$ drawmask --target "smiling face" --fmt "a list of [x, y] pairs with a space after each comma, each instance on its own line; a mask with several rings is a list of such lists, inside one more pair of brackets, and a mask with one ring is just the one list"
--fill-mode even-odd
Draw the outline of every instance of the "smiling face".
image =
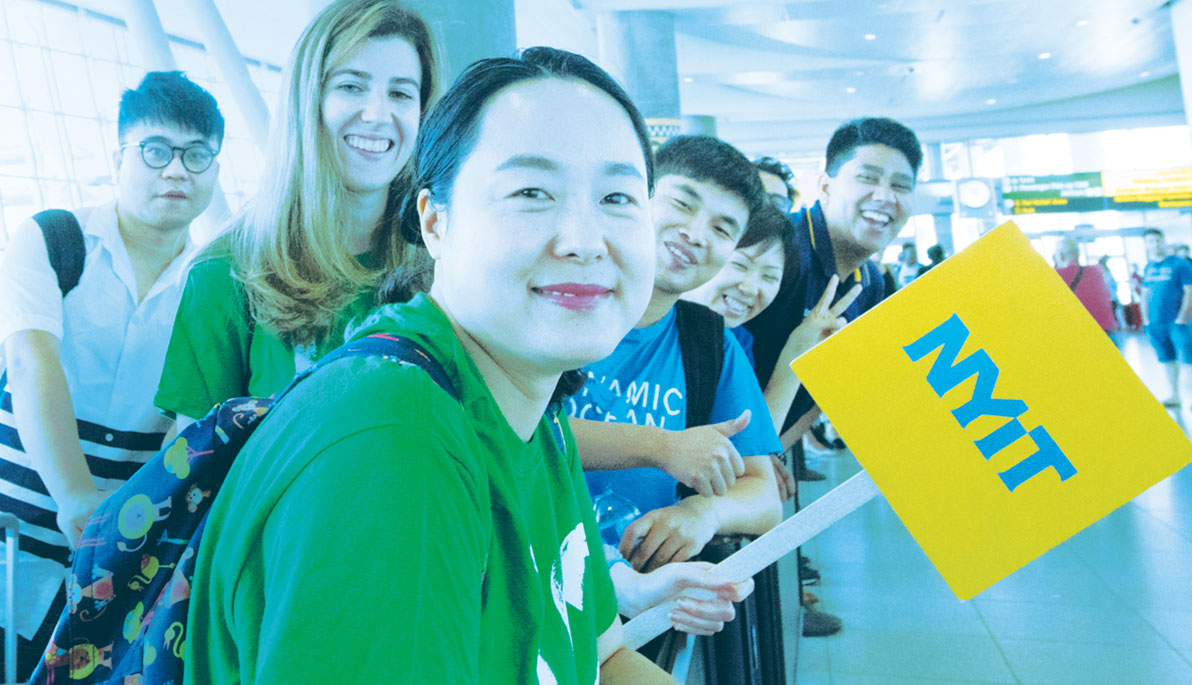
[[848, 244], [849, 251], [873, 254], [882, 250], [897, 236], [910, 216], [915, 177], [912, 167], [902, 152], [881, 144], [858, 146], [850, 159], [840, 166], [834, 177], [825, 175], [821, 189], [821, 204], [834, 245]]
[[325, 78], [322, 105], [322, 129], [341, 164], [344, 184], [348, 189], [361, 194], [384, 192], [410, 157], [419, 125], [421, 68], [417, 53], [407, 40], [397, 37], [369, 39], [342, 64], [333, 66]]
[[116, 152], [118, 210], [121, 216], [134, 218], [142, 224], [164, 230], [173, 230], [186, 227], [209, 205], [218, 176], [219, 163], [215, 161], [202, 173], [189, 172], [182, 163], [181, 154], [176, 152], [168, 165], [159, 169], [152, 169], [144, 163], [138, 142], [162, 142], [173, 147], [183, 148], [198, 144], [206, 145], [216, 152], [220, 148], [215, 141], [173, 125], [144, 122], [126, 129], [122, 143], [127, 146]]
[[776, 299], [782, 279], [784, 266], [784, 257], [781, 242], [770, 242], [735, 250], [722, 270], [706, 284], [687, 294], [685, 298], [707, 306], [723, 316], [727, 327], [739, 326], [756, 316]]
[[713, 183], [698, 181], [674, 173], [658, 179], [652, 206], [657, 236], [657, 273], [655, 277], [655, 288], [663, 293], [678, 295], [703, 285], [722, 268], [744, 232], [749, 215], [746, 203], [741, 197]]
[[642, 315], [650, 296], [654, 265], [654, 248], [645, 163], [641, 145], [626, 111], [608, 95], [582, 81], [549, 78], [518, 83], [501, 90], [486, 104], [474, 149], [458, 169], [447, 206], [436, 207], [425, 189], [418, 196], [423, 238], [435, 263], [431, 297], [499, 363], [531, 367], [542, 373], [557, 374], [606, 357]]

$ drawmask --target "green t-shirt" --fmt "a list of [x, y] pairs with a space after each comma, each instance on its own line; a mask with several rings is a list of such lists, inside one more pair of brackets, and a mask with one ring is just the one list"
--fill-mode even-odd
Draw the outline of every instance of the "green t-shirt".
[[[233, 276], [231, 259], [220, 251], [191, 266], [176, 317], [154, 403], [162, 411], [198, 419], [204, 416], [213, 406], [230, 398], [245, 396], [266, 397], [282, 390], [296, 374], [295, 349], [284, 343], [268, 328], [258, 326], [251, 320], [243, 285]], [[362, 293], [344, 313], [330, 336], [312, 350], [303, 350], [300, 354], [313, 361], [342, 344], [344, 329], [352, 319], [364, 315], [374, 306], [375, 292], [369, 289]], [[366, 264], [370, 256], [359, 257]]]
[[[596, 638], [613, 624], [617, 605], [567, 416], [544, 415], [530, 441], [523, 443], [511, 429], [443, 314], [423, 295], [404, 305], [388, 305], [375, 312], [360, 335], [386, 331], [415, 339], [442, 364], [462, 398], [458, 403], [419, 368], [376, 358], [347, 358], [330, 364], [299, 384], [265, 419], [241, 451], [212, 507], [197, 562], [187, 632], [187, 683], [526, 683], [595, 684], [598, 674]], [[555, 440], [553, 421], [560, 421], [565, 449]]]

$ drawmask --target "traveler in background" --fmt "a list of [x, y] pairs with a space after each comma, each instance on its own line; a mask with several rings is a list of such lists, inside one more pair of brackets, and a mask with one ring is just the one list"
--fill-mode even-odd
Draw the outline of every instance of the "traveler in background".
[[417, 277], [420, 255], [399, 234], [400, 203], [409, 190], [408, 164], [420, 123], [435, 89], [436, 69], [429, 30], [422, 19], [393, 0], [338, 0], [324, 9], [302, 33], [287, 66], [260, 190], [228, 231], [204, 251], [191, 270], [172, 335], [155, 403], [162, 410], [181, 417], [179, 427], [205, 415], [215, 404], [235, 396], [267, 396], [281, 390], [296, 373], [342, 343], [347, 322], [373, 309], [382, 279], [389, 276]]
[[1181, 403], [1179, 380], [1179, 362], [1192, 363], [1192, 332], [1189, 328], [1189, 319], [1192, 314], [1192, 265], [1184, 258], [1166, 252], [1163, 231], [1148, 228], [1143, 234], [1148, 260], [1143, 278], [1140, 303], [1142, 324], [1159, 361], [1164, 364], [1172, 394], [1162, 402], [1167, 407], [1179, 407]]
[[617, 608], [571, 430], [557, 403], [583, 379], [575, 369], [609, 354], [647, 308], [654, 262], [654, 234], [648, 206], [654, 175], [644, 119], [614, 80], [584, 57], [548, 48], [531, 48], [518, 57], [481, 60], [467, 69], [427, 117], [418, 139], [413, 187], [418, 189], [402, 230], [408, 240], [423, 242], [435, 265], [430, 293], [378, 308], [352, 336], [395, 335], [411, 338], [442, 368], [453, 390], [440, 387], [423, 368], [374, 357], [348, 357], [318, 368], [277, 403], [246, 443], [213, 505], [196, 567], [187, 637], [187, 682], [516, 683], [674, 683], [664, 672], [624, 647]]
[[[191, 222], [208, 207], [217, 182], [224, 121], [214, 97], [178, 72], [152, 72], [121, 98], [118, 119], [118, 148], [115, 152], [116, 201], [99, 207], [76, 209], [57, 235], [31, 219], [18, 225], [0, 259], [0, 366], [6, 369], [0, 425], [0, 489], [6, 510], [21, 519], [18, 612], [18, 680], [26, 681], [44, 651], [66, 602], [63, 580], [89, 514], [160, 448], [172, 422], [154, 409], [152, 400], [189, 263], [197, 248], [188, 235]], [[75, 287], [66, 281], [71, 266], [55, 260], [76, 253]]]
[[945, 260], [946, 256], [945, 250], [942, 246], [937, 244], [928, 248], [927, 253], [930, 263], [919, 266], [918, 275], [919, 277], [941, 263]]
[[1103, 330], [1118, 344], [1116, 321], [1114, 317], [1110, 291], [1107, 287], [1101, 267], [1097, 265], [1084, 266], [1080, 264], [1080, 250], [1076, 240], [1070, 237], [1062, 240], [1057, 257], [1057, 271]]
[[1110, 295], [1115, 322], [1119, 330], [1125, 330], [1127, 327], [1123, 319], [1122, 309], [1118, 292], [1118, 285], [1116, 280], [1113, 275], [1108, 263], [1110, 258], [1107, 254], [1099, 258], [1098, 263], [1101, 268], [1106, 285]]
[[1178, 257], [1182, 258], [1188, 261], [1192, 262], [1192, 256], [1190, 256], [1190, 249], [1188, 245], [1184, 244], [1176, 244], [1171, 246], [1171, 253]]
[[899, 255], [898, 264], [895, 277], [897, 289], [901, 289], [913, 281], [919, 274], [921, 266], [917, 260], [917, 251], [915, 243], [911, 242], [907, 242], [902, 245], [902, 250]]

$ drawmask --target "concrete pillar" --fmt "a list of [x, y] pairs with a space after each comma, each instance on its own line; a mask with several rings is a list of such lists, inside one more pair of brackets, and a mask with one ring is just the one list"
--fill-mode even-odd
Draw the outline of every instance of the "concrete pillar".
[[266, 151], [269, 126], [269, 112], [257, 86], [252, 80], [245, 63], [213, 0], [190, 0], [190, 8], [203, 40], [207, 53], [215, 59], [225, 83], [231, 92], [238, 108], [249, 130], [249, 134], [262, 152]]
[[684, 135], [696, 135], [717, 136], [716, 120], [715, 117], [708, 115], [685, 115], [681, 117], [681, 130]]
[[485, 58], [511, 56], [517, 49], [516, 37], [515, 0], [461, 0], [450, 2], [439, 0], [408, 0], [402, 5], [421, 15], [430, 26], [436, 38], [440, 65], [442, 90], [449, 88], [459, 74], [474, 61]]
[[1185, 112], [1185, 119], [1192, 115], [1192, 0], [1176, 0], [1171, 6], [1171, 22], [1173, 33]]
[[647, 119], [656, 118], [678, 119], [680, 115], [679, 83], [674, 32], [674, 18], [669, 12], [653, 11], [635, 11], [631, 12], [606, 12], [597, 16], [597, 34], [599, 63], [618, 79]]
[[[656, 148], [670, 138], [688, 132], [680, 115], [679, 81], [678, 77], [673, 14], [661, 11], [605, 12], [597, 16], [596, 26], [597, 30], [598, 62], [624, 86], [646, 120], [652, 144]], [[693, 121], [692, 126], [707, 126]]]

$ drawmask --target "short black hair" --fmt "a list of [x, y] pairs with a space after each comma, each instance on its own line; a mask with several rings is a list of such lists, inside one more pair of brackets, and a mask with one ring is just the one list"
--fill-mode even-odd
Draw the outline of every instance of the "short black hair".
[[788, 199], [794, 201], [798, 194], [792, 183], [795, 177], [793, 171], [783, 162], [773, 157], [768, 156], [764, 156], [754, 160], [752, 163], [759, 172], [764, 172], [772, 174], [781, 179], [786, 187]]
[[737, 245], [737, 249], [747, 248], [764, 244], [767, 250], [771, 243], [780, 243], [786, 234], [792, 233], [792, 225], [785, 214], [770, 204], [764, 204], [750, 213], [746, 228]]
[[893, 119], [885, 118], [861, 118], [846, 122], [836, 129], [829, 142], [826, 153], [826, 163], [825, 170], [828, 176], [834, 177], [842, 165], [852, 158], [856, 149], [861, 146], [881, 144], [903, 153], [916, 176], [922, 163], [922, 147], [915, 133], [909, 128]]
[[1165, 239], [1165, 235], [1162, 230], [1155, 228], [1149, 228], [1144, 230], [1142, 234], [1144, 238], [1148, 235], [1158, 235], [1161, 239]]
[[487, 103], [499, 92], [514, 84], [548, 78], [581, 80], [610, 96], [624, 111], [634, 129], [643, 153], [649, 192], [654, 192], [655, 164], [644, 119], [627, 93], [607, 72], [581, 55], [550, 47], [533, 47], [522, 50], [513, 57], [483, 59], [473, 63], [463, 72], [422, 122], [415, 142], [413, 191], [407, 195], [403, 208], [402, 234], [409, 243], [422, 244], [416, 201], [420, 189], [428, 189], [434, 202], [447, 203], [460, 167], [476, 146]]
[[136, 88], [124, 91], [120, 101], [118, 120], [118, 135], [122, 143], [126, 132], [131, 127], [144, 123], [172, 125], [215, 141], [217, 148], [222, 146], [225, 122], [214, 97], [207, 91], [190, 80], [180, 71], [150, 71]]
[[715, 137], [688, 135], [671, 138], [655, 151], [656, 175], [660, 177], [673, 174], [689, 178], [695, 181], [712, 183], [741, 198], [751, 214], [768, 201], [757, 170], [737, 148]]
[[945, 257], [945, 251], [942, 245], [937, 244], [927, 248], [927, 254], [930, 260], [934, 263], [942, 262]]

